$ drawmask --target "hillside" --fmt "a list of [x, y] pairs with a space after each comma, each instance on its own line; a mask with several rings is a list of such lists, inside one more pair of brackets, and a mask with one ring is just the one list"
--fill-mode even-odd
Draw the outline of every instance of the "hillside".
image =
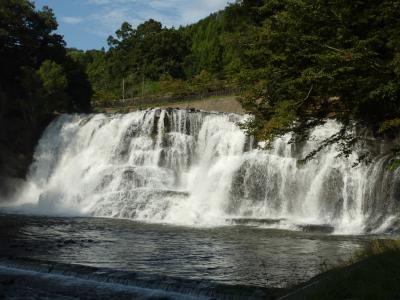
[[243, 90], [242, 106], [256, 117], [247, 126], [248, 132], [256, 135], [259, 139], [268, 140], [288, 132], [296, 132], [306, 138], [310, 128], [324, 123], [327, 118], [333, 118], [343, 123], [343, 131], [325, 144], [339, 139], [344, 141], [343, 153], [350, 152], [355, 142], [345, 134], [354, 120], [371, 129], [379, 138], [391, 138], [400, 126], [400, 40], [397, 33], [400, 29], [400, 1], [333, 2], [305, 0], [300, 1], [242, 0], [228, 5], [225, 9], [189, 26], [178, 28], [166, 28], [158, 21], [151, 19], [134, 28], [125, 21], [114, 35], [108, 38], [109, 50], [89, 51], [70, 50], [71, 57], [84, 64], [90, 81], [95, 91], [94, 100], [99, 102], [137, 96], [146, 97], [170, 95], [178, 97], [212, 91], [228, 87]]
[[[322, 148], [341, 140], [341, 155], [349, 155], [359, 140], [347, 134], [354, 121], [371, 130], [378, 139], [394, 139], [400, 126], [400, 1], [327, 2], [322, 0], [281, 1], [265, 0], [240, 0], [194, 24], [178, 28], [167, 28], [153, 18], [135, 27], [125, 21], [108, 41], [109, 49], [82, 51], [78, 49], [66, 49], [63, 37], [55, 33], [58, 24], [50, 7], [38, 12], [29, 0], [14, 0], [1, 3], [0, 61], [3, 67], [0, 72], [0, 125], [5, 129], [0, 134], [0, 140], [4, 146], [0, 153], [15, 153], [13, 159], [8, 159], [9, 154], [3, 154], [0, 160], [1, 170], [14, 170], [16, 176], [24, 174], [37, 138], [55, 113], [90, 112], [91, 105], [107, 107], [109, 101], [130, 98], [179, 98], [210, 93], [224, 89], [240, 90], [243, 110], [254, 115], [245, 128], [248, 134], [253, 134], [257, 139], [270, 141], [274, 138], [289, 132], [297, 133], [299, 139], [306, 139], [312, 127], [323, 124], [328, 118], [338, 120], [343, 126], [339, 133], [329, 138], [305, 158], [310, 159]], [[9, 162], [24, 156], [24, 167], [17, 167]], [[393, 167], [400, 165], [400, 160], [393, 159]], [[398, 147], [393, 149], [396, 158], [400, 152]], [[367, 157], [369, 153], [361, 153], [361, 157]]]

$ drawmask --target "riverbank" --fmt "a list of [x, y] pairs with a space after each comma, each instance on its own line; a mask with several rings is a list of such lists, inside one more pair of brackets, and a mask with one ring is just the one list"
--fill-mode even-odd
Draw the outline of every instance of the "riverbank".
[[295, 287], [285, 296], [277, 299], [282, 300], [318, 300], [322, 299], [326, 300], [347, 299], [377, 300], [375, 299], [385, 300], [400, 299], [400, 252], [399, 243], [395, 241], [385, 240], [380, 241], [374, 241], [364, 250], [360, 253], [355, 253], [356, 261], [339, 264], [339, 266], [321, 274], [306, 282]]
[[139, 105], [128, 105], [125, 107], [121, 107], [95, 108], [95, 112], [116, 113], [121, 112], [126, 113], [141, 109], [156, 108], [170, 108], [168, 107], [183, 109], [190, 109], [190, 108], [208, 111], [225, 112], [229, 113], [244, 114], [245, 112], [237, 98], [237, 96], [213, 96], [208, 98], [186, 101], [181, 101], [170, 103], [162, 102], [158, 103], [154, 103], [146, 105], [141, 104]]

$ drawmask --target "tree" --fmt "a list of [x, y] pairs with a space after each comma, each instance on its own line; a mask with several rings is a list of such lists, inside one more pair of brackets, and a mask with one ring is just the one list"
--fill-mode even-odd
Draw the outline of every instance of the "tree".
[[[55, 32], [58, 25], [51, 8], [45, 7], [36, 11], [33, 2], [26, 0], [8, 0], [0, 2], [0, 126], [1, 130], [0, 137], [0, 174], [6, 170], [12, 170], [14, 176], [23, 176], [28, 165], [33, 148], [41, 132], [53, 117], [53, 112], [81, 112], [90, 110], [91, 88], [86, 75], [82, 67], [67, 56], [64, 39]], [[8, 166], [14, 160], [7, 157], [13, 155], [26, 158], [23, 164]]]
[[[328, 118], [334, 118], [342, 122], [344, 128], [339, 136], [334, 136], [331, 141], [346, 139], [346, 126], [353, 120], [377, 132], [389, 121], [397, 119], [400, 115], [400, 85], [398, 69], [398, 54], [400, 50], [400, 39], [397, 33], [400, 31], [400, 1], [354, 1], [296, 0], [274, 1], [270, 0], [255, 8], [264, 20], [257, 28], [254, 43], [246, 48], [247, 68], [251, 84], [256, 83], [256, 87], [250, 90], [242, 100], [246, 109], [255, 115], [255, 119], [246, 126], [261, 139], [268, 139], [292, 130], [303, 135], [307, 133], [307, 128], [323, 123]], [[350, 144], [355, 141], [349, 138]]]
[[74, 49], [68, 49], [68, 55], [72, 60], [75, 64], [76, 67], [80, 66], [81, 72], [87, 73], [87, 80], [82, 79], [84, 82], [88, 80], [90, 85], [95, 92], [93, 96], [93, 101], [102, 101], [115, 99], [119, 96], [113, 91], [113, 78], [111, 78], [108, 71], [109, 67], [109, 62], [107, 58], [107, 54], [104, 48], [101, 50], [91, 50], [85, 51]]
[[68, 84], [67, 78], [64, 71], [62, 67], [53, 61], [45, 60], [42, 64], [37, 73], [41, 81], [42, 89], [42, 96], [45, 100], [43, 111], [50, 112], [60, 108], [66, 109], [65, 105], [67, 96], [66, 91]]
[[[86, 85], [86, 89], [89, 90], [84, 72], [76, 72], [78, 66], [72, 67], [72, 61], [66, 54], [65, 43], [60, 35], [54, 33], [58, 25], [51, 8], [45, 7], [39, 11], [35, 10], [33, 3], [26, 0], [11, 0], [0, 2], [0, 62], [2, 67], [0, 71], [0, 87], [7, 96], [6, 111], [11, 110], [19, 111], [22, 115], [36, 111], [34, 115], [40, 118], [40, 95], [32, 91], [33, 83], [32, 77], [34, 72], [41, 78], [44, 90], [51, 94], [61, 86], [66, 94], [63, 100], [58, 101], [59, 107], [54, 109], [62, 111], [71, 111], [75, 108], [87, 111], [90, 107], [90, 99], [91, 93], [85, 93], [83, 98], [79, 100], [74, 90], [73, 82], [79, 81]], [[71, 104], [75, 102], [86, 103], [81, 106]], [[25, 90], [23, 86], [29, 86], [31, 90]], [[35, 86], [40, 90], [40, 85]]]
[[[113, 86], [114, 91], [119, 90], [123, 80], [129, 78], [132, 85], [141, 85], [143, 80], [147, 80], [158, 81], [162, 75], [169, 75], [175, 78], [180, 79], [184, 78], [184, 61], [189, 51], [187, 38], [179, 31], [173, 28], [163, 28], [161, 23], [151, 19], [133, 29], [129, 23], [125, 22], [122, 24], [120, 29], [116, 31], [116, 36], [108, 38], [110, 49], [106, 56], [106, 61], [103, 65], [107, 65], [107, 72]], [[94, 86], [98, 85], [94, 82]]]
[[68, 84], [66, 76], [62, 67], [53, 61], [45, 60], [42, 64], [38, 71], [38, 74], [42, 82], [43, 87], [45, 92], [49, 94], [55, 94], [64, 92]]
[[207, 92], [214, 89], [214, 83], [215, 81], [213, 75], [205, 70], [202, 70], [200, 73], [195, 76], [194, 77], [191, 82], [193, 87], [194, 91], [198, 93], [202, 93]]

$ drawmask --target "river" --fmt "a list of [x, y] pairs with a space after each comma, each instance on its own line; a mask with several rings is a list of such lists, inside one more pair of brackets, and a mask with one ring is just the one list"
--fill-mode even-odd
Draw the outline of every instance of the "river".
[[[359, 143], [348, 157], [339, 156], [338, 144], [329, 145], [307, 164], [298, 161], [340, 130], [340, 124], [332, 120], [311, 130], [309, 140], [293, 143], [293, 136], [286, 135], [276, 139], [265, 149], [239, 127], [250, 116], [222, 113], [209, 113], [195, 110], [155, 109], [134, 112], [128, 114], [62, 115], [50, 124], [39, 141], [27, 179], [12, 198], [2, 199], [0, 254], [14, 256], [153, 274], [221, 284], [266, 287], [286, 287], [308, 279], [341, 260], [346, 260], [373, 237], [395, 237], [399, 233], [400, 195], [400, 172], [390, 172], [387, 167], [391, 157], [387, 152], [378, 150], [369, 164], [356, 164], [361, 152], [371, 146], [369, 142]], [[375, 141], [375, 149], [384, 148]]]

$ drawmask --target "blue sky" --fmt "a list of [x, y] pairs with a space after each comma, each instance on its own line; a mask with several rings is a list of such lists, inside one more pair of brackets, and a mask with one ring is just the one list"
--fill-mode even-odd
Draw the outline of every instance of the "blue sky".
[[164, 26], [171, 27], [176, 27], [193, 23], [207, 16], [211, 13], [224, 8], [228, 2], [233, 2], [228, 0], [33, 0], [38, 9], [46, 5], [53, 9], [57, 18], [59, 25], [59, 33], [63, 35], [68, 47], [74, 47], [86, 50], [89, 49], [99, 49], [107, 46], [106, 40], [108, 36], [113, 34], [120, 26], [122, 22], [127, 21], [135, 26], [150, 18], [160, 21]]

